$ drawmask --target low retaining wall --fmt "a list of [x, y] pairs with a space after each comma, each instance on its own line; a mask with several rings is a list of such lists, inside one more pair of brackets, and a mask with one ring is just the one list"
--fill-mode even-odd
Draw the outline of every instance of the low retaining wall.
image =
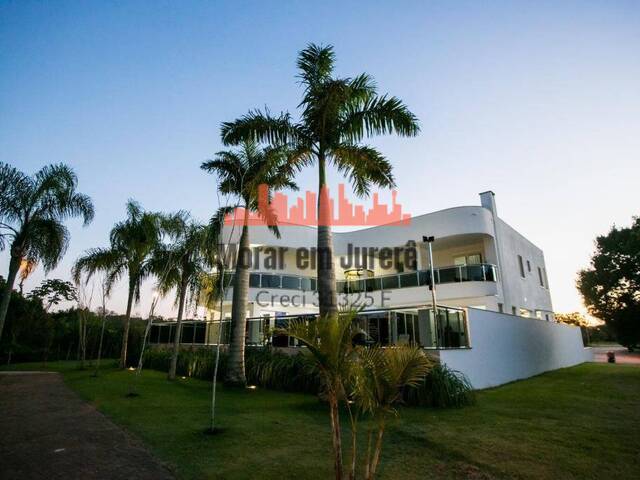
[[471, 348], [466, 350], [440, 350], [440, 360], [448, 366], [465, 374], [476, 389], [491, 387], [536, 375], [547, 371], [571, 366], [593, 360], [592, 350], [583, 346], [582, 336], [579, 328], [563, 324], [469, 308], [468, 315]]

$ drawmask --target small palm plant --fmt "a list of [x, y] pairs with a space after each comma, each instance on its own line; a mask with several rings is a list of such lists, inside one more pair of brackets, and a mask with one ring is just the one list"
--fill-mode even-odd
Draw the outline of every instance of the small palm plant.
[[168, 376], [169, 380], [175, 380], [180, 345], [182, 321], [187, 301], [191, 303], [197, 300], [200, 292], [201, 280], [206, 270], [211, 264], [208, 250], [209, 246], [206, 227], [191, 219], [187, 213], [181, 212], [176, 216], [172, 242], [168, 245], [161, 244], [153, 252], [150, 263], [151, 269], [158, 279], [157, 291], [164, 296], [175, 288], [176, 294], [176, 304], [178, 308], [173, 350]]
[[9, 165], [0, 162], [0, 251], [9, 243], [10, 251], [9, 270], [0, 305], [0, 339], [1, 337], [14, 283], [23, 260], [26, 265], [41, 263], [46, 271], [52, 270], [59, 262], [66, 250], [69, 240], [69, 233], [63, 222], [69, 218], [82, 217], [85, 227], [92, 221], [94, 214], [93, 202], [87, 195], [77, 192], [77, 177], [71, 168], [61, 164], [45, 166], [31, 177]]
[[[388, 417], [398, 414], [396, 407], [401, 401], [405, 387], [416, 387], [422, 382], [432, 366], [432, 362], [420, 347], [402, 346], [385, 348], [375, 347], [358, 347], [357, 352], [357, 361], [352, 370], [352, 384], [351, 397], [360, 411], [371, 416], [375, 426], [369, 429], [364, 470], [364, 479], [369, 480], [374, 478], [380, 459], [383, 437]], [[374, 428], [378, 429], [374, 436]], [[353, 454], [354, 460], [356, 455], [354, 450]]]
[[348, 380], [352, 375], [351, 370], [356, 361], [356, 351], [353, 346], [355, 338], [362, 332], [356, 326], [353, 320], [353, 314], [346, 314], [336, 317], [321, 317], [311, 321], [297, 320], [291, 321], [287, 327], [276, 330], [276, 333], [290, 336], [295, 338], [307, 348], [303, 351], [318, 372], [322, 382], [322, 392], [329, 404], [334, 462], [335, 478], [339, 480], [343, 478], [342, 436], [341, 434], [339, 404], [345, 400], [349, 389]]
[[138, 302], [140, 298], [140, 288], [143, 281], [153, 273], [150, 264], [151, 255], [158, 247], [164, 234], [172, 231], [175, 223], [173, 217], [159, 213], [144, 211], [138, 202], [129, 199], [126, 206], [128, 216], [124, 221], [118, 222], [112, 229], [110, 233], [110, 246], [105, 248], [96, 248], [86, 251], [84, 255], [77, 260], [71, 272], [77, 284], [85, 273], [87, 282], [96, 272], [105, 272], [106, 295], [108, 295], [115, 283], [126, 275], [128, 282], [128, 293], [120, 361], [120, 368], [125, 368], [126, 364], [129, 332], [131, 313], [134, 302]]
[[[246, 380], [244, 359], [246, 328], [246, 311], [248, 300], [250, 258], [249, 215], [250, 211], [258, 211], [261, 215], [269, 215], [269, 229], [279, 238], [278, 227], [273, 223], [276, 219], [268, 212], [258, 210], [258, 198], [259, 186], [266, 184], [272, 192], [285, 188], [298, 189], [292, 179], [294, 173], [287, 161], [287, 151], [283, 148], [261, 148], [254, 142], [246, 141], [239, 150], [218, 152], [215, 158], [203, 163], [201, 168], [207, 172], [217, 174], [219, 178], [219, 189], [222, 194], [235, 196], [244, 210], [244, 216], [239, 244], [238, 259], [234, 276], [232, 306], [232, 333], [229, 351], [229, 364], [225, 381], [228, 385], [245, 386]], [[233, 207], [222, 207], [212, 219], [210, 223], [210, 234], [215, 243], [222, 243], [220, 239], [225, 216], [233, 211]]]

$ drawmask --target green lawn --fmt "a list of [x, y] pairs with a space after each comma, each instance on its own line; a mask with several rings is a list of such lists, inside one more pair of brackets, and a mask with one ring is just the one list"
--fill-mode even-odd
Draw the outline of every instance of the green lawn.
[[[422, 479], [427, 478], [637, 478], [640, 447], [640, 368], [633, 366], [598, 364], [585, 364], [479, 393], [477, 405], [458, 410], [403, 409], [399, 420], [395, 420], [386, 437], [380, 478]], [[157, 455], [171, 466], [179, 478], [309, 478], [326, 479], [332, 476], [328, 419], [324, 406], [313, 396], [259, 390], [242, 392], [220, 389], [218, 416], [225, 432], [213, 437], [202, 433], [209, 419], [210, 383], [191, 379], [168, 383], [162, 373], [146, 371], [141, 378], [138, 398], [125, 398], [133, 372], [107, 370], [98, 378], [92, 378], [89, 371], [78, 371], [68, 364], [52, 364], [48, 367], [62, 371], [67, 384], [104, 413], [142, 438]], [[40, 369], [40, 365], [20, 367]]]

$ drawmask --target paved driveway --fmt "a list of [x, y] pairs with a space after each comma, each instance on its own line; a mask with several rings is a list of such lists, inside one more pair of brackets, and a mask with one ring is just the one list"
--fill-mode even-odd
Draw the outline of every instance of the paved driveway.
[[63, 383], [60, 375], [55, 373], [0, 372], [0, 478], [21, 480], [40, 479], [144, 479], [164, 480], [173, 478], [169, 471], [138, 441], [88, 404], [83, 401]]
[[640, 352], [636, 352], [630, 353], [625, 347], [617, 346], [600, 346], [596, 347], [593, 347], [594, 355], [594, 360], [597, 362], [607, 363], [607, 352], [612, 351], [615, 353], [616, 359], [616, 363], [623, 364], [629, 364], [640, 365]]

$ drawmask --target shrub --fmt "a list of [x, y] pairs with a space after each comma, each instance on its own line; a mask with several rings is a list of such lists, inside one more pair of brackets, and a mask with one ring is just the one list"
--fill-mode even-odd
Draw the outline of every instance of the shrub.
[[[302, 353], [290, 355], [268, 348], [247, 348], [245, 356], [246, 375], [248, 384], [274, 390], [317, 394], [320, 390], [320, 377]], [[443, 408], [450, 407], [460, 407], [474, 403], [475, 399], [474, 393], [468, 379], [461, 373], [441, 364], [436, 364], [429, 372], [419, 387], [406, 388], [403, 396], [404, 404], [412, 406], [423, 406]], [[215, 348], [197, 348], [195, 349], [182, 349], [179, 355], [176, 372], [178, 376], [191, 377], [210, 381], [213, 375]], [[168, 373], [172, 350], [166, 349], [151, 348], [145, 352], [144, 367]], [[226, 352], [221, 351], [218, 378], [224, 378], [228, 357]]]
[[404, 394], [404, 402], [409, 405], [435, 407], [439, 408], [454, 407], [461, 407], [475, 403], [475, 394], [469, 381], [462, 373], [452, 369], [443, 364], [438, 363], [429, 372], [422, 383], [417, 387], [406, 388]]

